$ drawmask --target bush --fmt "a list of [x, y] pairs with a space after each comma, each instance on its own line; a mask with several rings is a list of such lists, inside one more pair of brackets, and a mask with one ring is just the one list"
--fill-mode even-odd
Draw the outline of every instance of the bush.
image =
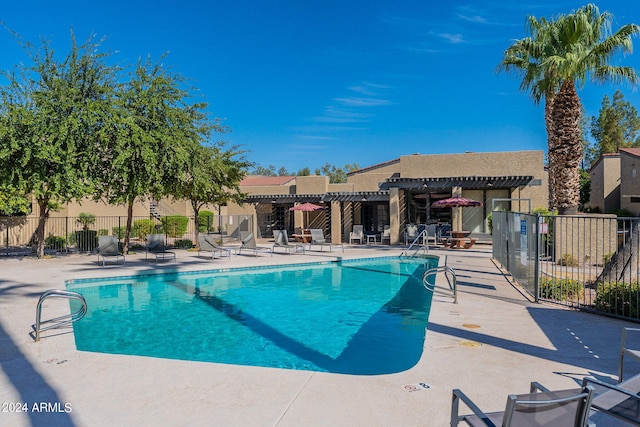
[[46, 237], [45, 242], [45, 247], [49, 249], [60, 249], [64, 248], [66, 244], [66, 240], [64, 237], [58, 236], [52, 236], [54, 235]]
[[572, 267], [578, 266], [578, 261], [570, 254], [565, 254], [558, 260], [558, 264], [564, 266], [574, 266]]
[[146, 240], [147, 234], [154, 234], [156, 224], [153, 220], [147, 219], [142, 219], [134, 221], [132, 229], [132, 235], [136, 237], [141, 240]]
[[545, 277], [540, 280], [540, 288], [539, 293], [541, 298], [552, 300], [564, 301], [565, 300], [575, 300], [581, 298], [584, 294], [584, 284], [575, 280]]
[[175, 240], [174, 245], [175, 247], [185, 249], [189, 249], [193, 247], [194, 247], [194, 242], [189, 239], [177, 239], [179, 240]]
[[162, 218], [162, 225], [164, 230], [169, 237], [177, 238], [181, 238], [186, 232], [188, 224], [189, 218], [185, 216], [177, 215], [172, 215], [170, 216], [166, 216]]
[[603, 312], [611, 314], [634, 318], [638, 318], [640, 314], [639, 310], [640, 298], [640, 284], [636, 282], [627, 283], [609, 282], [598, 283], [596, 299], [596, 309]]
[[108, 229], [99, 229], [98, 231], [98, 235], [101, 236], [107, 236], [109, 232]]
[[112, 227], [112, 233], [113, 235], [118, 237], [119, 240], [125, 239], [124, 238], [126, 230], [126, 227], [120, 226], [122, 227]]
[[214, 213], [210, 211], [204, 210], [199, 212], [198, 219], [198, 232], [209, 232], [214, 231]]

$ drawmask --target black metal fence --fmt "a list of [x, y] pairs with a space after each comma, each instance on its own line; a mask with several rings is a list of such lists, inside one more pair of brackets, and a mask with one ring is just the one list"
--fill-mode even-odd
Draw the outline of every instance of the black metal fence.
[[[127, 221], [126, 216], [97, 216], [88, 218], [84, 217], [52, 217], [48, 219], [45, 228], [45, 253], [76, 252], [90, 252], [96, 250], [99, 235], [115, 235], [120, 240], [124, 239]], [[195, 245], [196, 223], [193, 218], [177, 215], [158, 218], [148, 217], [133, 217], [129, 243], [133, 247], [145, 245], [147, 234], [162, 233], [166, 235], [168, 243], [175, 246], [188, 248]], [[0, 255], [28, 255], [34, 253], [38, 243], [36, 233], [39, 218], [22, 216], [0, 217]], [[240, 231], [253, 231], [253, 217], [249, 215], [216, 215], [203, 217], [197, 225], [199, 232], [218, 235], [222, 241], [238, 240]]]
[[621, 218], [610, 215], [545, 216], [508, 212], [493, 212], [493, 256], [534, 298], [640, 322], [640, 218]]

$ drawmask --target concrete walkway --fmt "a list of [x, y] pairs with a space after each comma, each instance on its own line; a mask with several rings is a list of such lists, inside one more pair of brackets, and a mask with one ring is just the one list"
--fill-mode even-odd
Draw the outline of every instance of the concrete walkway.
[[[616, 376], [617, 357], [622, 327], [631, 323], [531, 302], [506, 280], [490, 258], [490, 246], [476, 245], [470, 250], [430, 250], [456, 270], [460, 292], [458, 305], [443, 297], [434, 297], [421, 361], [409, 370], [391, 375], [357, 376], [82, 352], [77, 351], [69, 329], [45, 332], [45, 338], [35, 343], [29, 333], [34, 322], [38, 296], [47, 289], [64, 289], [64, 281], [72, 278], [114, 276], [158, 269], [198, 270], [219, 267], [299, 263], [339, 256], [346, 258], [400, 255], [401, 247], [345, 245], [345, 252], [310, 252], [306, 255], [264, 254], [258, 257], [241, 255], [226, 259], [198, 259], [195, 252], [179, 250], [177, 262], [157, 265], [140, 254], [128, 256], [126, 266], [98, 267], [96, 255], [67, 255], [41, 260], [30, 258], [0, 258], [0, 426], [443, 426], [449, 425], [451, 389], [462, 388], [483, 410], [503, 410], [507, 394], [527, 392], [530, 381], [538, 381], [550, 388], [572, 388], [587, 374], [608, 381]], [[45, 317], [68, 313], [68, 303], [54, 300], [45, 304]], [[600, 418], [597, 426], [616, 424]]]

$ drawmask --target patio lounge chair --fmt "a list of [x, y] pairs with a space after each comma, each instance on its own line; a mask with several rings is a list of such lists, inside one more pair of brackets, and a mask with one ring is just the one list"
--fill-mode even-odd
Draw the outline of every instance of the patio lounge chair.
[[254, 256], [258, 257], [258, 252], [264, 252], [268, 251], [272, 257], [273, 253], [273, 249], [269, 247], [261, 247], [257, 246], [255, 238], [253, 232], [241, 231], [240, 235], [242, 243], [238, 250], [238, 255], [240, 255], [243, 250], [254, 251]]
[[591, 384], [596, 385], [597, 390], [604, 390], [594, 397], [591, 406], [598, 411], [609, 415], [640, 427], [640, 373], [623, 381], [623, 373], [624, 355], [629, 356], [640, 361], [640, 350], [636, 349], [627, 348], [626, 340], [628, 332], [640, 332], [640, 329], [632, 328], [623, 328], [619, 362], [619, 381], [616, 385], [590, 378], [583, 378], [583, 386]]
[[[408, 224], [405, 228], [404, 236], [405, 238], [405, 245], [409, 245], [414, 242], [418, 235], [419, 229], [418, 231], [418, 226], [414, 224]], [[424, 241], [424, 236], [423, 235], [423, 239]], [[423, 240], [422, 244], [424, 244]]]
[[[551, 391], [536, 382], [531, 382], [530, 394], [508, 395], [505, 411], [485, 413], [462, 392], [458, 389], [453, 390], [453, 396], [451, 414], [451, 426], [456, 427], [460, 421], [464, 421], [471, 426], [508, 426], [519, 427], [542, 426], [572, 426], [583, 427], [587, 426], [590, 405], [593, 394], [593, 387], [589, 386], [574, 389]], [[460, 400], [474, 413], [471, 415], [459, 416], [458, 412]]]
[[324, 236], [322, 229], [311, 229], [311, 241], [309, 244], [309, 251], [312, 245], [319, 245], [321, 252], [326, 244], [329, 248], [331, 253], [333, 246], [340, 246], [344, 253], [344, 247], [342, 243], [338, 243], [334, 244], [327, 241]]
[[383, 245], [386, 241], [389, 245], [390, 243], [390, 227], [389, 225], [385, 225], [381, 235], [381, 242]]
[[99, 245], [97, 249], [98, 255], [98, 264], [102, 258], [102, 266], [105, 266], [106, 261], [109, 259], [114, 259], [117, 264], [121, 257], [123, 265], [126, 262], [125, 257], [119, 250], [119, 245], [118, 240], [116, 236], [98, 236]]
[[358, 240], [361, 245], [364, 241], [364, 236], [363, 225], [354, 225], [352, 231], [350, 232], [349, 239], [349, 244], [353, 243], [354, 240]]
[[273, 230], [274, 244], [272, 249], [274, 252], [276, 248], [283, 248], [287, 250], [290, 255], [292, 250], [296, 252], [301, 249], [304, 255], [305, 251], [304, 244], [296, 243], [290, 245], [286, 230]]
[[218, 253], [227, 257], [230, 258], [232, 249], [219, 246], [210, 237], [206, 235], [200, 234], [198, 237], [198, 257], [200, 257], [200, 253], [203, 251], [211, 252], [212, 260], [215, 258], [215, 254]]
[[153, 254], [155, 257], [155, 262], [157, 263], [159, 259], [173, 258], [174, 262], [176, 260], [176, 256], [175, 252], [170, 251], [166, 251], [165, 238], [164, 234], [148, 234], [147, 237], [147, 241], [145, 258], [146, 260], [149, 254]]

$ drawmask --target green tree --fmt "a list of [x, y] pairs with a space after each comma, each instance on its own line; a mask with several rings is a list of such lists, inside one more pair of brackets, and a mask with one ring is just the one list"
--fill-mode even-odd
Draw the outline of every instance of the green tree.
[[269, 165], [268, 167], [260, 166], [262, 165], [258, 165], [251, 171], [252, 175], [271, 176], [277, 176], [276, 169], [277, 168], [273, 165]]
[[31, 201], [21, 193], [16, 191], [10, 187], [0, 185], [0, 216], [4, 216], [25, 215], [30, 213], [31, 205]]
[[136, 199], [151, 196], [158, 198], [170, 194], [172, 183], [181, 172], [189, 157], [189, 146], [199, 141], [206, 128], [202, 111], [204, 104], [187, 104], [189, 92], [181, 87], [185, 80], [182, 76], [169, 71], [160, 63], [148, 58], [144, 61], [140, 60], [129, 76], [129, 80], [118, 86], [118, 107], [116, 124], [105, 132], [107, 143], [102, 146], [99, 155], [102, 160], [96, 166], [95, 175], [100, 177], [101, 187], [95, 194], [95, 198], [103, 198], [113, 204], [125, 204], [127, 208], [127, 219], [123, 249], [127, 253], [129, 246], [132, 224], [133, 206]]
[[598, 157], [606, 153], [616, 153], [621, 148], [640, 147], [640, 118], [636, 109], [628, 102], [624, 100], [624, 96], [619, 89], [613, 94], [613, 101], [605, 94], [598, 117], [592, 117], [591, 122], [591, 135], [595, 140], [596, 150]]
[[350, 172], [359, 168], [357, 164], [348, 164], [343, 167], [345, 168], [339, 168], [333, 165], [327, 163], [319, 169], [316, 169], [315, 174], [318, 175], [324, 175], [329, 177], [331, 183], [343, 183], [347, 182], [347, 174]]
[[113, 84], [117, 69], [105, 63], [108, 54], [99, 53], [99, 44], [92, 38], [79, 46], [72, 32], [70, 52], [62, 59], [58, 60], [49, 42], [44, 39], [40, 48], [36, 50], [30, 43], [22, 43], [33, 65], [20, 67], [12, 73], [3, 73], [9, 83], [0, 89], [0, 163], [11, 167], [0, 168], [0, 182], [23, 194], [29, 194], [37, 201], [39, 221], [36, 231], [37, 255], [43, 257], [45, 245], [45, 227], [51, 210], [58, 204], [78, 200], [92, 192], [94, 185], [88, 166], [97, 161], [95, 147], [101, 143], [103, 129], [111, 120], [113, 105]]
[[[189, 160], [179, 175], [172, 190], [172, 194], [177, 198], [188, 200], [194, 212], [195, 228], [195, 238], [197, 243], [199, 234], [198, 225], [198, 220], [201, 209], [208, 204], [221, 204], [230, 201], [241, 203], [245, 196], [240, 190], [239, 183], [245, 177], [247, 169], [253, 165], [245, 159], [244, 152], [235, 147], [225, 149], [224, 142], [208, 146], [203, 146], [199, 144], [194, 144], [190, 146]], [[213, 128], [218, 132], [223, 132], [227, 130], [216, 124]]]
[[308, 167], [304, 167], [296, 172], [295, 176], [307, 176], [311, 175], [311, 172], [309, 168]]
[[[508, 68], [519, 67], [525, 74], [521, 87], [547, 95], [554, 94], [549, 110], [545, 108], [545, 115], [550, 112], [548, 159], [549, 179], [552, 186], [550, 193], [552, 207], [557, 207], [561, 214], [575, 213], [579, 203], [579, 167], [582, 156], [582, 139], [579, 125], [581, 105], [576, 86], [582, 86], [589, 77], [598, 81], [630, 82], [637, 83], [637, 73], [630, 67], [616, 66], [609, 64], [618, 52], [630, 52], [632, 48], [631, 37], [640, 31], [640, 27], [634, 24], [624, 25], [611, 35], [612, 14], [605, 12], [601, 14], [596, 5], [589, 4], [568, 15], [561, 15], [552, 21], [529, 18], [530, 22], [538, 23], [535, 32], [528, 42], [518, 41], [507, 50], [502, 66]], [[536, 46], [525, 49], [530, 44]]]

